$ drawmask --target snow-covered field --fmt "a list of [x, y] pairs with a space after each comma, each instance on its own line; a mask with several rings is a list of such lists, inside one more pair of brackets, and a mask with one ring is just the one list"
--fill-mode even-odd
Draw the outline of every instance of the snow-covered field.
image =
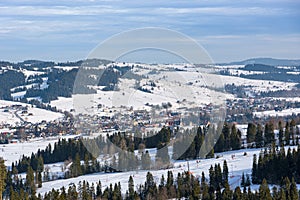
[[35, 153], [40, 149], [45, 149], [50, 143], [53, 148], [54, 143], [58, 141], [59, 138], [66, 138], [66, 139], [75, 137], [75, 135], [69, 135], [71, 136], [53, 137], [49, 137], [45, 139], [41, 138], [32, 139], [28, 141], [15, 143], [7, 144], [1, 144], [0, 147], [0, 157], [3, 157], [5, 161], [5, 166], [9, 166], [14, 162], [19, 160], [22, 156], [22, 155], [29, 156], [30, 156], [32, 152]]
[[61, 110], [64, 111], [71, 111], [69, 110], [73, 109], [73, 98], [59, 97], [58, 96], [58, 100], [54, 100], [50, 102], [51, 106], [56, 107], [56, 108]]
[[[10, 101], [0, 100], [0, 124], [10, 124], [15, 125], [13, 124], [21, 123], [21, 121], [25, 121], [29, 122], [34, 123], [40, 122], [44, 120], [47, 121], [51, 121], [58, 120], [64, 117], [62, 113], [54, 112], [43, 109], [32, 107], [32, 105], [23, 103]], [[16, 106], [19, 105], [23, 107], [23, 108], [27, 108], [26, 112], [24, 112], [24, 110], [12, 106]]]
[[[173, 109], [184, 107], [190, 108], [196, 105], [206, 105], [212, 102], [216, 99], [234, 99], [233, 95], [214, 91], [211, 87], [215, 82], [219, 86], [227, 84], [233, 84], [237, 86], [247, 86], [254, 92], [261, 92], [283, 90], [291, 90], [297, 83], [275, 81], [247, 79], [235, 76], [228, 76], [220, 75], [211, 69], [205, 69], [189, 67], [185, 65], [165, 65], [131, 64], [136, 66], [129, 72], [120, 79], [116, 91], [103, 91], [98, 88], [97, 94], [85, 95], [85, 99], [91, 102], [84, 103], [84, 108], [74, 108], [84, 110], [88, 109], [99, 104], [109, 108], [122, 106], [133, 107], [133, 109], [150, 109], [144, 104], [155, 105], [160, 105], [163, 103], [171, 102]], [[51, 105], [63, 110], [69, 110], [73, 108], [73, 104], [78, 107], [78, 103], [76, 97], [72, 98], [64, 98], [60, 97], [59, 99], [51, 102]], [[129, 78], [131, 73], [140, 77], [140, 80]], [[149, 92], [142, 91], [137, 88], [137, 84], [142, 88], [148, 90]], [[235, 70], [242, 66], [226, 66]], [[154, 83], [154, 86], [150, 84], [150, 82]], [[186, 102], [181, 101], [185, 98]], [[129, 63], [125, 66], [131, 66]], [[218, 70], [223, 68], [219, 66]]]
[[285, 109], [281, 111], [277, 111], [273, 110], [257, 112], [253, 112], [253, 115], [260, 118], [264, 117], [273, 116], [271, 117], [280, 116], [278, 117], [287, 116], [296, 115], [300, 113], [300, 108], [292, 108], [288, 109]]
[[44, 139], [39, 139], [31, 140], [27, 142], [23, 142], [8, 144], [1, 144], [0, 147], [0, 157], [3, 157], [5, 161], [5, 166], [10, 166], [13, 162], [17, 161], [23, 156], [21, 155], [30, 156], [32, 152], [37, 152], [38, 149], [45, 149], [46, 147], [49, 143], [52, 145], [59, 140], [55, 138], [50, 139], [50, 138], [46, 140]]

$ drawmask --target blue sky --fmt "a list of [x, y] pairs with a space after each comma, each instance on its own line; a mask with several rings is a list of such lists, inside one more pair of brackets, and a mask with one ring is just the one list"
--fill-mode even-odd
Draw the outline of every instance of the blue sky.
[[61, 0], [57, 1], [49, 0], [1, 0], [0, 5], [0, 60], [17, 61], [28, 59], [35, 59], [61, 61], [71, 61], [86, 58], [91, 50], [108, 37], [126, 30], [145, 27], [162, 27], [178, 31], [195, 39], [206, 49], [215, 62], [223, 62], [240, 60], [255, 57], [292, 58], [300, 58], [300, 0], [239, 0], [202, 0], [188, 1], [184, 0], [162, 1], [153, 0], [147, 1], [133, 0], [129, 1], [111, 0]]

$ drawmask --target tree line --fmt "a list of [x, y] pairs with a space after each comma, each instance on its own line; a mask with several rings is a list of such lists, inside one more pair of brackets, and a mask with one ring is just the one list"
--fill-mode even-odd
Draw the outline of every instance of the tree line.
[[298, 150], [294, 149], [288, 148], [287, 153], [283, 146], [279, 149], [275, 147], [274, 143], [271, 148], [267, 149], [260, 153], [257, 160], [257, 155], [254, 155], [253, 161], [252, 174], [252, 183], [260, 183], [264, 179], [268, 180], [269, 183], [276, 184], [282, 184], [286, 176], [290, 180], [294, 179], [296, 183], [300, 183], [300, 146], [298, 146]]
[[[208, 181], [203, 172], [200, 178], [195, 177], [194, 175], [187, 171], [180, 173], [179, 172], [175, 178], [171, 170], [167, 172], [167, 177], [161, 176], [160, 181], [156, 183], [153, 176], [149, 171], [146, 175], [146, 179], [144, 183], [139, 185], [135, 185], [134, 178], [130, 175], [128, 182], [128, 188], [125, 194], [122, 194], [121, 186], [120, 182], [103, 187], [100, 179], [97, 183], [90, 183], [86, 181], [80, 181], [77, 186], [74, 183], [70, 184], [68, 188], [64, 187], [60, 189], [53, 189], [47, 192], [44, 195], [36, 194], [34, 187], [29, 180], [18, 190], [14, 189], [10, 186], [9, 193], [4, 193], [4, 197], [9, 197], [10, 199], [19, 200], [27, 199], [32, 200], [73, 200], [77, 199], [86, 200], [104, 199], [111, 200], [146, 200], [156, 199], [160, 200], [171, 199], [181, 199], [226, 200], [287, 200], [298, 200], [299, 196], [299, 192], [294, 179], [290, 180], [287, 176], [279, 187], [273, 187], [271, 191], [267, 182], [264, 178], [257, 191], [252, 191], [250, 187], [244, 187], [243, 189], [238, 186], [232, 190], [224, 177], [224, 174], [226, 178], [226, 170], [220, 173], [219, 165], [214, 167], [216, 168], [211, 167], [210, 172], [210, 178]], [[27, 178], [31, 181], [30, 170], [27, 174]]]

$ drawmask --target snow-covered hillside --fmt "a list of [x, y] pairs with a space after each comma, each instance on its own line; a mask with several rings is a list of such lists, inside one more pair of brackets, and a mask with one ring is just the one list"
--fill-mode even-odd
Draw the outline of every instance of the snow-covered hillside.
[[[243, 174], [251, 176], [252, 171], [253, 157], [254, 154], [258, 155], [263, 149], [246, 149], [242, 150], [232, 151], [216, 154], [216, 158], [208, 159], [190, 160], [189, 163], [190, 172], [195, 176], [200, 179], [202, 171], [203, 171], [208, 179], [208, 175], [209, 169], [212, 165], [218, 164], [223, 165], [224, 160], [226, 159], [229, 170], [229, 183], [231, 188], [236, 188], [234, 187], [240, 186], [242, 175]], [[70, 184], [78, 184], [79, 182], [84, 180], [89, 182], [90, 184], [98, 182], [100, 180], [102, 184], [102, 189], [104, 189], [110, 185], [120, 182], [121, 183], [122, 193], [125, 194], [128, 189], [128, 182], [129, 176], [133, 176], [134, 184], [137, 186], [144, 183], [146, 179], [146, 175], [148, 171], [144, 170], [135, 171], [114, 173], [99, 173], [86, 175], [74, 178], [58, 180], [43, 183], [43, 187], [36, 191], [43, 194], [53, 189], [59, 189], [62, 187], [69, 187]], [[172, 171], [173, 175], [177, 178], [177, 174], [188, 170], [187, 161], [176, 161], [173, 168], [164, 170], [150, 170], [157, 184], [159, 183], [161, 176], [167, 177], [167, 172]], [[251, 190], [257, 190], [259, 186], [257, 185], [251, 185]], [[287, 151], [288, 147], [285, 148]], [[269, 186], [272, 188], [272, 185]], [[298, 187], [300, 188], [300, 184]]]
[[43, 109], [40, 109], [28, 104], [17, 102], [0, 100], [0, 124], [19, 124], [22, 122], [28, 122], [35, 123], [40, 122], [44, 120], [46, 121], [50, 121], [59, 120], [63, 118], [63, 114], [61, 113], [54, 112]]

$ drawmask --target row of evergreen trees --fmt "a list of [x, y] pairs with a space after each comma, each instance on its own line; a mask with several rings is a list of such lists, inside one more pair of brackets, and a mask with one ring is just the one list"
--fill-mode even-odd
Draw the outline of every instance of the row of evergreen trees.
[[88, 151], [81, 140], [71, 139], [65, 140], [67, 139], [59, 139], [59, 141], [55, 143], [53, 148], [51, 144], [49, 144], [45, 149], [41, 150], [39, 148], [36, 154], [32, 153], [31, 156], [25, 156], [23, 155], [22, 157], [18, 162], [12, 163], [12, 169], [15, 166], [19, 173], [23, 173], [27, 170], [29, 165], [30, 167], [36, 171], [37, 169], [45, 164], [60, 162], [64, 162], [66, 160], [75, 160], [76, 155], [78, 155], [80, 159], [80, 160], [84, 160], [86, 157], [93, 158], [92, 154]]
[[[255, 147], [259, 148], [264, 147], [269, 147], [273, 143], [281, 145], [298, 145], [299, 143], [300, 131], [294, 119], [285, 122], [285, 124], [280, 120], [276, 126], [275, 125], [274, 122], [270, 121], [263, 125], [253, 123], [249, 123], [247, 129], [246, 143], [243, 143], [241, 131], [238, 129], [234, 123], [230, 124], [225, 122], [222, 128], [221, 133], [216, 143], [213, 148], [206, 157], [213, 157], [215, 152], [222, 152], [232, 150], [238, 150], [242, 148], [248, 147], [252, 148]], [[203, 128], [199, 127], [196, 129], [187, 130], [174, 142], [173, 157], [175, 159], [195, 159], [199, 157], [199, 153], [206, 136], [208, 128]], [[275, 133], [275, 127], [279, 130], [278, 136], [278, 140], [276, 140]], [[182, 152], [181, 150], [186, 144], [191, 144], [186, 150]], [[213, 127], [213, 129], [218, 129], [221, 127]], [[176, 155], [180, 153], [180, 156]]]
[[290, 180], [286, 177], [283, 183], [280, 187], [273, 187], [271, 192], [267, 182], [264, 178], [257, 192], [253, 192], [250, 187], [242, 189], [238, 186], [233, 191], [230, 187], [226, 179], [222, 187], [218, 186], [214, 189], [214, 184], [215, 178], [212, 177], [208, 183], [203, 172], [200, 180], [190, 173], [188, 172], [178, 173], [176, 178], [171, 171], [168, 171], [166, 179], [163, 174], [159, 183], [156, 183], [152, 174], [148, 172], [144, 184], [139, 185], [135, 185], [133, 177], [130, 175], [128, 182], [128, 188], [125, 194], [122, 195], [120, 181], [119, 183], [111, 184], [103, 189], [100, 179], [97, 183], [91, 183], [84, 181], [80, 181], [77, 186], [74, 184], [70, 184], [68, 188], [63, 187], [58, 190], [53, 189], [42, 196], [41, 194], [36, 195], [34, 190], [31, 189], [33, 186], [26, 182], [26, 187], [17, 190], [10, 187], [10, 191], [6, 197], [16, 200], [30, 199], [35, 200], [74, 200], [78, 199], [85, 200], [103, 199], [112, 200], [120, 200], [124, 199], [129, 200], [146, 200], [156, 199], [160, 200], [171, 199], [194, 199], [213, 200], [217, 199], [222, 200], [287, 200], [299, 200], [299, 193], [294, 179]]
[[[149, 136], [139, 136], [127, 135], [119, 132], [107, 137], [108, 141], [103, 137], [99, 137], [93, 140], [81, 140], [71, 139], [67, 140], [63, 139], [54, 144], [54, 148], [49, 144], [45, 150], [38, 150], [38, 152], [30, 157], [23, 156], [19, 162], [13, 163], [12, 168], [15, 166], [19, 173], [25, 172], [29, 165], [35, 171], [43, 171], [36, 168], [41, 168], [43, 163], [48, 164], [48, 163], [63, 162], [66, 160], [75, 160], [76, 154], [78, 154], [80, 160], [91, 160], [101, 154], [110, 154], [113, 158], [113, 163], [105, 163], [105, 171], [114, 171], [113, 168], [123, 171], [142, 169], [150, 169], [151, 165], [150, 157], [148, 153], [143, 150], [146, 148], [157, 148], [156, 162], [156, 166], [167, 167], [170, 159], [167, 146], [170, 142], [172, 136], [176, 135], [176, 139], [173, 142], [173, 159], [194, 159], [198, 158], [205, 139], [213, 134], [207, 134], [207, 128], [200, 127], [186, 130], [181, 133], [172, 133], [169, 128], [164, 127], [156, 134]], [[214, 152], [221, 152], [231, 150], [235, 150], [243, 148], [240, 130], [236, 128], [235, 124], [231, 124], [225, 123], [222, 128], [221, 134], [213, 148], [212, 146], [209, 154], [205, 157], [214, 157]], [[275, 142], [274, 126], [272, 122], [265, 123], [264, 130], [260, 124], [256, 125], [252, 123], [248, 123], [247, 136], [247, 140], [248, 144], [255, 144], [256, 147], [270, 146], [270, 142]], [[292, 135], [297, 134], [297, 129], [294, 120], [286, 123], [286, 127], [284, 130], [286, 136], [284, 138], [298, 138]], [[285, 139], [280, 139], [283, 131], [281, 122], [279, 122], [279, 143], [284, 144], [292, 144], [294, 140], [286, 139], [290, 142], [280, 143]], [[136, 156], [133, 152], [138, 149], [143, 152], [141, 157]], [[96, 170], [81, 170], [83, 174], [90, 173]], [[120, 148], [118, 159], [114, 156], [118, 151], [116, 146]], [[97, 148], [98, 152], [89, 152]], [[295, 144], [300, 142], [296, 139]], [[90, 147], [87, 149], [87, 144]]]
[[291, 181], [293, 177], [297, 183], [300, 183], [300, 146], [298, 146], [298, 150], [289, 148], [288, 147], [287, 154], [283, 146], [279, 149], [275, 147], [274, 143], [271, 148], [265, 150], [259, 154], [258, 161], [257, 159], [257, 155], [254, 155], [253, 161], [252, 174], [252, 183], [260, 183], [264, 179], [268, 180], [269, 183], [277, 184], [281, 184], [284, 178], [284, 177], [288, 177]]
[[278, 137], [278, 143], [280, 146], [283, 145], [294, 145], [299, 142], [300, 131], [298, 126], [296, 126], [296, 119], [286, 120], [285, 124], [280, 120], [277, 125], [276, 123], [271, 121], [265, 124], [264, 129], [263, 128], [261, 124], [257, 124], [251, 123], [248, 124], [247, 133], [247, 142], [248, 144], [255, 143], [256, 147], [260, 147], [268, 145], [275, 141], [275, 136], [274, 132], [275, 126], [279, 130]]

